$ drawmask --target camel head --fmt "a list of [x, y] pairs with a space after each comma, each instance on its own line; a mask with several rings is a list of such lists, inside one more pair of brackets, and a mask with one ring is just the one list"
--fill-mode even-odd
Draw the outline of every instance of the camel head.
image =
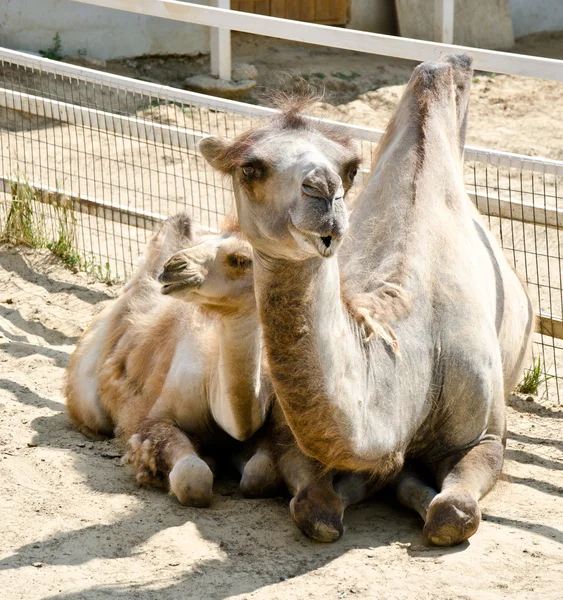
[[303, 260], [312, 257], [329, 257], [334, 255], [348, 226], [348, 218], [345, 197], [352, 184], [360, 163], [358, 151], [352, 139], [342, 127], [313, 120], [304, 116], [298, 103], [294, 103], [263, 127], [246, 132], [231, 142], [210, 136], [200, 142], [199, 149], [206, 160], [216, 169], [232, 178], [239, 220], [243, 231], [257, 252], [268, 257], [292, 260]]
[[213, 312], [226, 313], [255, 307], [252, 267], [252, 249], [250, 245], [234, 227], [215, 235], [203, 235], [195, 245], [175, 253], [167, 260], [158, 279], [162, 286], [161, 290], [163, 294], [200, 305]]

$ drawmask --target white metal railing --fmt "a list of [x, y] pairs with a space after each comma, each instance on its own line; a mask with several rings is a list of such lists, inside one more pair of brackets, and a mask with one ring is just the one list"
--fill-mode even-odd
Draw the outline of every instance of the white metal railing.
[[[36, 116], [47, 118], [74, 125], [180, 148], [193, 148], [207, 133], [160, 123], [135, 116], [119, 114], [0, 87], [0, 106]], [[272, 109], [217, 98], [92, 70], [23, 53], [0, 48], [0, 66], [3, 62], [71, 78], [75, 81], [93, 82], [117, 89], [159, 98], [161, 100], [195, 105], [258, 118], [268, 117], [277, 112]], [[119, 204], [110, 199], [106, 200], [48, 186], [40, 182], [26, 182], [35, 192], [35, 199], [46, 204], [70, 204], [75, 211], [116, 223], [146, 230], [165, 219], [165, 215]], [[469, 195], [480, 210], [490, 216], [559, 229], [563, 229], [563, 211], [515, 199], [506, 199], [469, 191]], [[512, 168], [544, 174], [563, 175], [563, 162], [477, 148], [466, 148], [466, 158], [495, 166]], [[559, 318], [540, 314], [540, 329], [545, 334], [563, 338], [563, 321]], [[382, 135], [382, 131], [347, 124], [350, 134], [361, 140], [376, 143]], [[10, 174], [0, 174], [0, 190], [9, 195], [20, 182]]]
[[438, 43], [345, 29], [336, 29], [326, 26], [199, 5], [173, 0], [73, 0], [76, 2], [197, 24], [312, 44], [412, 60], [417, 62], [436, 60], [443, 54], [465, 52], [473, 58], [473, 67], [478, 70], [560, 81], [563, 81], [563, 61], [559, 60]]
[[[44, 72], [114, 87], [118, 89], [157, 97], [164, 100], [196, 105], [218, 110], [231, 111], [239, 114], [257, 118], [267, 118], [277, 114], [275, 109], [211, 96], [95, 70], [67, 63], [59, 62], [22, 52], [0, 47], [0, 63], [4, 60], [21, 66], [38, 69]], [[465, 146], [465, 158], [485, 162], [495, 166], [500, 166], [547, 174], [563, 176], [563, 162], [544, 158], [491, 150], [472, 146]], [[35, 108], [37, 116], [48, 116], [41, 110], [62, 111], [68, 110], [72, 114], [79, 113], [83, 116], [69, 118], [84, 118], [88, 114], [92, 114], [92, 123], [99, 122], [100, 127], [106, 127], [106, 113], [87, 108], [4, 89], [0, 89], [0, 105], [9, 109], [11, 103], [31, 103]], [[115, 127], [123, 126], [126, 121], [132, 124], [142, 124], [152, 136], [156, 130], [164, 132], [167, 128], [179, 132], [171, 136], [161, 133], [156, 137], [166, 135], [171, 139], [183, 139], [181, 135], [190, 136], [200, 136], [201, 134], [185, 129], [176, 128], [138, 119], [111, 114], [110, 124], [120, 121], [121, 125]], [[358, 139], [377, 143], [383, 134], [381, 130], [339, 122], [338, 125], [348, 130], [352, 136]], [[39, 108], [43, 104], [49, 108]]]

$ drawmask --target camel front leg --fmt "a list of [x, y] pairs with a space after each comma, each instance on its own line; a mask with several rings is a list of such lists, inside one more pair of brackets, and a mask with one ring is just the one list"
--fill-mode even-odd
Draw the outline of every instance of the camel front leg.
[[403, 505], [414, 510], [421, 516], [423, 520], [426, 520], [429, 507], [433, 499], [438, 493], [435, 489], [430, 486], [412, 469], [404, 469], [394, 480], [392, 486], [395, 491], [397, 499]]
[[437, 486], [440, 491], [429, 503], [425, 517], [424, 534], [427, 539], [436, 545], [447, 546], [458, 544], [466, 540], [477, 531], [481, 520], [481, 513], [478, 501], [491, 490], [501, 473], [504, 456], [504, 445], [501, 439], [496, 436], [487, 436], [484, 440], [470, 449], [452, 455], [435, 464], [432, 469], [435, 475]]
[[235, 455], [233, 461], [241, 476], [239, 487], [243, 495], [250, 498], [261, 498], [275, 496], [279, 491], [283, 484], [281, 475], [276, 465], [276, 461], [273, 450], [272, 433], [271, 423], [267, 423], [252, 439], [244, 443], [243, 450]]
[[127, 451], [123, 461], [133, 465], [139, 483], [169, 488], [183, 505], [202, 507], [210, 506], [212, 498], [213, 474], [207, 463], [199, 457], [191, 440], [173, 421], [161, 419], [147, 419], [141, 423], [136, 432], [127, 442]]

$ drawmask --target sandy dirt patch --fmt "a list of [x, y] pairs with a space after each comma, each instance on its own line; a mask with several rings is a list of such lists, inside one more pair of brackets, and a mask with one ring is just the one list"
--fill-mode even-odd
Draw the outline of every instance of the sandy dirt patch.
[[5, 600], [136, 598], [144, 600], [189, 599], [338, 599], [342, 598], [427, 599], [560, 598], [563, 575], [563, 411], [554, 406], [513, 398], [509, 408], [507, 459], [504, 478], [483, 503], [484, 521], [477, 535], [460, 547], [444, 550], [424, 546], [418, 516], [396, 505], [385, 493], [346, 512], [344, 538], [332, 545], [318, 545], [304, 538], [290, 522], [287, 498], [248, 500], [241, 497], [235, 479], [224, 478], [215, 486], [215, 501], [210, 509], [187, 509], [161, 491], [137, 488], [132, 475], [118, 462], [122, 450], [115, 441], [91, 442], [69, 427], [61, 389], [65, 365], [82, 330], [116, 291], [81, 274], [72, 274], [48, 253], [0, 248], [0, 473], [1, 480], [0, 595]]

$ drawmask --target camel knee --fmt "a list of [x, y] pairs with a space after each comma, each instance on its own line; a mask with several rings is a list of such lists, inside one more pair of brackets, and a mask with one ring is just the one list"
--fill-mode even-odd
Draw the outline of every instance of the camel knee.
[[212, 500], [213, 474], [207, 463], [203, 460], [194, 454], [190, 454], [177, 461], [169, 475], [170, 490], [177, 498], [181, 504], [189, 506], [200, 507], [206, 507], [210, 505]]
[[114, 426], [110, 417], [106, 414], [101, 405], [97, 396], [88, 397], [86, 398], [67, 389], [67, 413], [71, 422], [76, 429], [91, 439], [97, 440], [106, 437], [112, 437], [114, 433]]

